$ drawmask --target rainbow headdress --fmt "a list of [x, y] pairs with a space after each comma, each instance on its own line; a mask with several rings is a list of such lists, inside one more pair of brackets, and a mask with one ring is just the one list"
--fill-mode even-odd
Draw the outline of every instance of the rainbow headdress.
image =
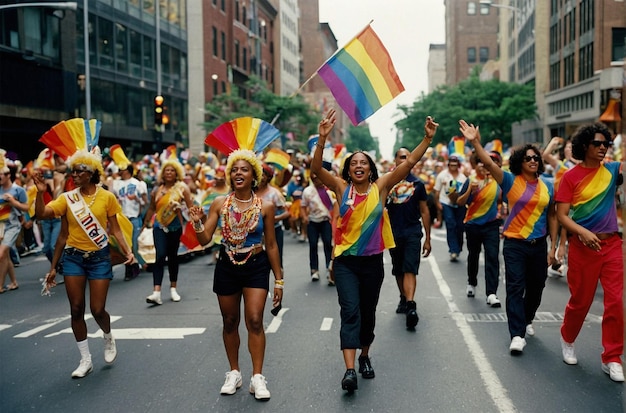
[[465, 160], [465, 145], [466, 141], [464, 136], [454, 136], [450, 141], [448, 147], [448, 157], [454, 156], [462, 162], [466, 161]]
[[71, 169], [74, 165], [80, 164], [86, 170], [94, 171], [98, 170], [102, 176], [104, 174], [101, 156], [98, 146], [98, 142], [101, 129], [101, 122], [95, 119], [87, 120], [80, 118], [76, 118], [65, 121], [62, 121], [55, 125], [49, 130], [38, 140], [43, 143], [50, 149], [61, 156], [67, 163]]
[[0, 173], [7, 173], [10, 171], [9, 170], [6, 159], [6, 152], [4, 149], [0, 149]]
[[243, 159], [250, 163], [254, 169], [256, 179], [260, 182], [262, 175], [262, 168], [261, 163], [256, 154], [264, 150], [269, 144], [280, 136], [280, 132], [272, 125], [258, 118], [246, 117], [241, 117], [222, 124], [218, 127], [205, 138], [205, 143], [228, 156], [226, 168], [226, 180], [230, 186], [230, 171], [233, 165], [236, 160]]

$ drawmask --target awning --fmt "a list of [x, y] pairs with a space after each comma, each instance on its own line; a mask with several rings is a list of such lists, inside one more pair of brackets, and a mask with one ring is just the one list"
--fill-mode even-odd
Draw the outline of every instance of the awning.
[[621, 122], [620, 107], [618, 99], [609, 99], [609, 101], [605, 111], [602, 114], [599, 119], [602, 122]]

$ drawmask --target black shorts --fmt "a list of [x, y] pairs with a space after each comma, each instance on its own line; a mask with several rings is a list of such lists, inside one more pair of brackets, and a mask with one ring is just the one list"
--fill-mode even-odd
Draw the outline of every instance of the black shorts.
[[415, 233], [407, 236], [397, 237], [395, 239], [396, 247], [389, 250], [392, 260], [392, 275], [397, 276], [407, 273], [418, 274], [421, 255], [421, 234]]
[[240, 292], [245, 288], [259, 288], [269, 290], [269, 276], [271, 268], [266, 251], [264, 250], [250, 257], [246, 263], [242, 265], [233, 264], [226, 253], [224, 247], [221, 247], [214, 274], [213, 292], [219, 295], [231, 295]]

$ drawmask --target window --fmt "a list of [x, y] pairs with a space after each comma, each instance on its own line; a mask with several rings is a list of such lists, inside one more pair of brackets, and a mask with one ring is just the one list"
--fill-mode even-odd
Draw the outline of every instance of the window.
[[127, 31], [126, 27], [116, 22], [115, 29], [115, 37], [116, 45], [115, 49], [116, 69], [121, 72], [126, 73], [128, 72], [128, 68], [127, 64], [128, 58], [128, 46]]
[[17, 10], [13, 9], [6, 9], [0, 16], [0, 22], [3, 24], [0, 24], [0, 44], [16, 49], [20, 49], [19, 32], [17, 13]]
[[247, 70], [247, 62], [248, 50], [245, 46], [243, 49], [243, 54], [242, 58], [243, 68], [244, 71]]
[[212, 28], [212, 42], [213, 56], [217, 57], [218, 55], [218, 34], [217, 29], [214, 25]]
[[467, 14], [470, 15], [475, 15], [476, 13], [476, 4], [474, 1], [470, 1], [467, 5]]
[[480, 47], [479, 51], [479, 55], [480, 63], [484, 63], [488, 61], [489, 59], [489, 48], [487, 47]]
[[226, 36], [225, 32], [222, 31], [221, 34], [221, 56], [222, 60], [226, 60]]
[[593, 61], [594, 57], [593, 42], [579, 49], [579, 81], [581, 81], [593, 77]]
[[480, 4], [480, 14], [483, 15], [489, 15], [490, 11], [490, 7], [491, 8], [489, 4]]
[[626, 28], [613, 28], [612, 31], [612, 61], [619, 61], [623, 60], [626, 56]]
[[130, 69], [131, 75], [137, 77], [141, 77], [141, 61], [142, 57], [141, 46], [141, 41], [142, 35], [133, 30], [130, 30]]
[[238, 40], [235, 40], [235, 46], [234, 44], [235, 52], [234, 50], [235, 56], [235, 67], [240, 67], [240, 44]]
[[234, 4], [235, 14], [235, 20], [238, 21], [239, 21], [240, 17], [240, 11], [239, 4], [239, 0], [235, 0]]
[[476, 61], [476, 49], [475, 47], [471, 47], [467, 49], [467, 59], [468, 63], [475, 63]]
[[569, 55], [571, 56], [568, 56], [563, 59], [564, 67], [564, 86], [566, 86], [570, 85], [574, 83], [574, 55]]
[[225, 0], [221, 0], [221, 9], [224, 13], [226, 8], [225, 1]]
[[112, 21], [101, 18], [98, 18], [97, 37], [97, 43], [98, 63], [101, 67], [108, 68], [113, 68], [113, 29], [113, 25]]

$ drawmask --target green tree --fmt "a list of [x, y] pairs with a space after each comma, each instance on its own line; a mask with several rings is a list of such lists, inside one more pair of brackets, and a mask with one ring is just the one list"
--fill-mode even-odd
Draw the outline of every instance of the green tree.
[[479, 70], [477, 67], [469, 78], [453, 86], [441, 86], [427, 96], [423, 94], [410, 106], [400, 106], [400, 110], [404, 113], [405, 117], [397, 122], [396, 126], [399, 132], [396, 147], [403, 146], [413, 148], [423, 136], [423, 127], [426, 116], [431, 115], [440, 124], [433, 143], [448, 143], [452, 137], [460, 135], [458, 121], [462, 119], [480, 126], [482, 136], [485, 142], [495, 139], [500, 139], [504, 145], [511, 145], [511, 125], [516, 122], [537, 117], [533, 84], [523, 85], [514, 83], [502, 82], [496, 79], [485, 81], [479, 80]]
[[350, 125], [348, 131], [348, 136], [345, 140], [346, 150], [349, 152], [353, 152], [357, 150], [368, 151], [375, 150], [377, 159], [380, 157], [378, 140], [372, 136], [368, 125], [364, 124], [363, 125], [357, 126]]
[[305, 147], [309, 135], [316, 133], [316, 127], [320, 114], [315, 112], [304, 100], [300, 95], [289, 97], [276, 95], [269, 90], [264, 82], [255, 77], [251, 77], [244, 86], [248, 92], [249, 99], [240, 98], [238, 88], [234, 86], [231, 94], [222, 94], [215, 97], [212, 102], [208, 102], [204, 109], [210, 119], [202, 124], [207, 133], [223, 123], [239, 117], [248, 116], [259, 118], [269, 122], [274, 121], [274, 125], [283, 133], [293, 132], [297, 141], [295, 146]]

